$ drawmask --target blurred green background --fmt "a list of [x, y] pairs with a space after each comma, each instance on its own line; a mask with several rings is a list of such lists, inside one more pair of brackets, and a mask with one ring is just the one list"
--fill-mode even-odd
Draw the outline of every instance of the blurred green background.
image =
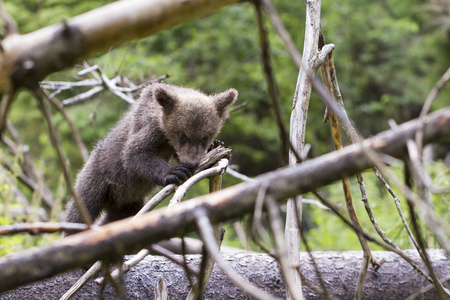
[[[446, 1], [390, 0], [381, 1], [351, 0], [347, 1], [322, 1], [322, 25], [326, 42], [335, 44], [334, 56], [340, 87], [348, 113], [360, 131], [367, 137], [389, 128], [388, 119], [394, 119], [398, 124], [417, 117], [428, 93], [450, 64], [450, 18]], [[89, 64], [98, 64], [111, 78], [118, 73], [139, 84], [144, 79], [170, 74], [169, 82], [201, 89], [209, 93], [220, 92], [233, 86], [239, 91], [239, 104], [247, 101], [247, 106], [233, 113], [218, 138], [233, 149], [233, 163], [245, 175], [254, 176], [283, 166], [279, 136], [261, 65], [254, 5], [250, 3], [242, 3], [149, 37], [125, 45], [89, 60]], [[56, 221], [67, 198], [56, 155], [48, 139], [46, 126], [35, 99], [25, 90], [19, 94], [12, 108], [10, 119], [31, 151], [37, 165], [43, 172], [59, 203], [52, 215]], [[17, 22], [20, 33], [24, 34], [107, 4], [113, 1], [82, 0], [5, 0], [4, 6]], [[128, 104], [108, 92], [104, 92], [91, 101], [68, 107], [67, 111], [77, 126], [87, 147], [91, 149], [118, 120]], [[312, 248], [316, 250], [358, 250], [359, 246], [356, 236], [333, 215], [314, 206], [306, 205], [304, 209], [304, 220]], [[290, 112], [298, 73], [298, 69], [287, 53], [281, 40], [275, 33], [267, 19], [273, 66], [280, 91], [284, 121], [288, 129]], [[411, 247], [399, 219], [393, 212], [393, 201], [371, 174], [366, 174], [369, 197], [380, 225], [400, 247]], [[324, 105], [314, 92], [311, 98], [306, 137], [306, 141], [312, 146], [310, 156], [315, 157], [333, 150], [329, 124], [323, 124]], [[273, 3], [299, 50], [303, 49], [305, 5], [303, 1], [274, 0]], [[62, 143], [70, 163], [73, 179], [82, 165], [82, 159], [71, 135], [69, 127], [58, 112], [54, 112], [54, 123], [60, 132]], [[435, 146], [436, 163], [428, 168], [434, 179], [441, 185], [449, 185], [449, 174], [442, 162], [450, 147], [448, 139]], [[0, 219], [0, 225], [33, 220], [30, 216], [17, 217], [7, 213], [8, 208], [18, 204], [7, 185], [0, 183], [0, 205], [4, 207]], [[19, 235], [14, 237], [0, 238], [0, 254], [31, 246], [44, 241], [38, 237]], [[356, 180], [352, 180], [354, 202], [365, 229], [372, 232], [362, 204]], [[438, 214], [448, 221], [450, 215], [448, 198], [440, 195], [433, 198]], [[323, 189], [329, 198], [345, 207], [341, 183]], [[50, 75], [46, 80], [76, 80], [75, 74], [81, 68], [74, 68]], [[450, 91], [448, 87], [441, 91], [434, 105], [433, 110], [449, 105]], [[239, 246], [233, 227], [228, 224], [225, 244]], [[193, 197], [207, 191], [207, 183], [202, 183], [187, 195]], [[66, 92], [58, 96], [60, 100], [84, 91], [80, 89]], [[224, 185], [228, 186], [240, 182], [225, 174]], [[428, 234], [430, 247], [438, 246]], [[6, 149], [0, 147], [0, 155], [9, 155]], [[50, 235], [43, 239], [58, 239], [58, 235]], [[394, 166], [395, 171], [401, 175], [401, 166]], [[17, 161], [21, 157], [9, 157]]]

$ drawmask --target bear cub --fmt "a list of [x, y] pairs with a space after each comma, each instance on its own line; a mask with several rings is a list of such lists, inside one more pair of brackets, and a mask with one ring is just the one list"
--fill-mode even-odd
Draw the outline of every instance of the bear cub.
[[[156, 185], [163, 186], [174, 183], [178, 185], [190, 177], [228, 116], [227, 107], [236, 101], [238, 93], [234, 88], [215, 95], [207, 95], [197, 90], [163, 83], [149, 85], [144, 89], [136, 103], [132, 105], [113, 129], [94, 148], [87, 162], [77, 176], [75, 184], [75, 190], [87, 209], [92, 220], [96, 220], [102, 211], [106, 212], [102, 224], [111, 222], [134, 215], [143, 207], [145, 197]], [[84, 223], [73, 199], [67, 204], [65, 222]], [[180, 162], [174, 167], [167, 163], [172, 156]]]

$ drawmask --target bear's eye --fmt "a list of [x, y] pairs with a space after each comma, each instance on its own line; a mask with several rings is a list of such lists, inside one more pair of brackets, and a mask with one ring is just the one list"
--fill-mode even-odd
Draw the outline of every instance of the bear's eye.
[[207, 135], [205, 135], [202, 140], [202, 142], [205, 146], [207, 144], [209, 140], [209, 136]]
[[183, 133], [182, 132], [179, 136], [179, 142], [180, 144], [184, 144], [185, 143], [187, 138], [185, 134]]

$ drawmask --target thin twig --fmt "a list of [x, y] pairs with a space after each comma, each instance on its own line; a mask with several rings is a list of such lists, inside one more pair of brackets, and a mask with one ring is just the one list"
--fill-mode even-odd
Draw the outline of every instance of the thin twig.
[[302, 54], [298, 51], [289, 34], [275, 10], [272, 5], [270, 1], [266, 0], [261, 0], [261, 2], [265, 7], [274, 26], [276, 30], [282, 39], [285, 45], [287, 50], [291, 57], [298, 66], [301, 66], [302, 62]]
[[249, 177], [243, 174], [238, 172], [230, 167], [228, 167], [226, 171], [226, 173], [227, 173], [234, 177], [243, 181], [255, 181], [255, 179]]
[[250, 283], [244, 278], [229, 266], [220, 255], [218, 246], [215, 240], [214, 231], [206, 212], [200, 207], [194, 211], [197, 228], [200, 234], [210, 256], [214, 259], [217, 264], [227, 276], [230, 280], [247, 294], [257, 299], [263, 299], [272, 300], [275, 298], [263, 290], [256, 287]]
[[[188, 279], [189, 285], [194, 291], [196, 290], [195, 287], [194, 283], [192, 279], [192, 275], [189, 270], [188, 265], [186, 254], [186, 247], [184, 239], [184, 237], [181, 237], [182, 255], [182, 262], [181, 267], [185, 270], [187, 279]], [[201, 274], [198, 275], [201, 276]]]
[[[446, 299], [445, 293], [450, 298], [450, 292], [444, 288], [438, 278], [431, 263], [426, 250], [426, 245], [421, 233], [414, 208], [413, 204], [408, 201], [407, 203], [409, 208], [411, 223], [412, 221], [414, 231], [417, 238], [417, 242], [419, 246], [419, 252], [428, 270], [431, 278], [436, 289], [438, 298], [442, 300]], [[411, 163], [409, 159], [407, 159], [405, 165], [405, 177], [406, 185], [410, 188], [412, 187], [411, 168]]]
[[102, 267], [102, 263], [101, 261], [97, 261], [97, 262], [93, 264], [89, 270], [81, 277], [79, 278], [75, 284], [71, 286], [71, 288], [59, 299], [62, 300], [67, 300], [72, 298], [86, 283], [96, 275], [101, 268]]
[[78, 130], [65, 110], [64, 107], [60, 101], [54, 97], [50, 97], [50, 96], [47, 91], [43, 90], [44, 94], [46, 95], [48, 100], [56, 107], [68, 124], [71, 130], [72, 134], [73, 137], [77, 145], [83, 159], [84, 163], [86, 163], [89, 157], [89, 153], [86, 147], [83, 142], [80, 134]]
[[[300, 231], [300, 236], [302, 240], [303, 244], [306, 249], [309, 256], [315, 272], [320, 284], [323, 296], [327, 299], [331, 299], [331, 297], [329, 293], [320, 271], [313, 255], [310, 248], [305, 234], [303, 230]], [[297, 216], [298, 214], [299, 216], [299, 208], [296, 204], [294, 207]], [[297, 222], [299, 223], [302, 221], [297, 218]], [[300, 265], [297, 269], [299, 273], [300, 271]], [[301, 224], [299, 224], [298, 227], [301, 228]], [[302, 275], [300, 272], [300, 276]], [[302, 278], [302, 282], [304, 281]], [[305, 200], [304, 198], [303, 201]]]
[[[202, 259], [199, 277], [195, 280], [191, 289], [186, 299], [187, 300], [201, 299], [202, 296], [211, 277], [215, 263], [215, 262], [208, 254], [204, 245], [203, 244], [202, 255]], [[220, 166], [222, 162], [222, 171], [210, 177], [209, 182], [209, 188], [211, 193], [218, 191], [222, 188], [222, 176], [224, 169], [228, 164], [228, 159], [221, 159], [218, 164]], [[213, 227], [217, 245], [220, 247], [223, 239], [224, 234], [224, 230], [220, 224], [215, 224]]]
[[423, 144], [423, 140], [426, 116], [430, 110], [433, 102], [434, 102], [439, 92], [446, 84], [450, 79], [450, 66], [432, 89], [426, 99], [419, 116], [421, 123], [420, 129], [416, 133], [415, 139], [418, 149], [419, 149], [419, 153], [422, 152]]
[[275, 77], [273, 73], [272, 65], [270, 57], [270, 53], [268, 37], [267, 31], [264, 25], [263, 13], [260, 1], [254, 1], [256, 12], [259, 36], [259, 42], [261, 50], [261, 58], [263, 69], [265, 76], [269, 95], [272, 102], [272, 107], [274, 111], [276, 119], [277, 124], [279, 131], [281, 143], [281, 156], [285, 161], [288, 154], [288, 140], [289, 140], [282, 116], [282, 110], [279, 97], [279, 89]]
[[[183, 262], [176, 254], [157, 244], [154, 244], [149, 247], [150, 251], [155, 253], [159, 255], [163, 256], [167, 258], [176, 264], [180, 266], [184, 263]], [[198, 271], [188, 265], [189, 271], [192, 275], [199, 276]]]
[[292, 277], [290, 276], [292, 268], [296, 268], [299, 266], [290, 266], [287, 256], [283, 235], [283, 224], [279, 210], [278, 204], [272, 197], [268, 196], [269, 197], [265, 197], [265, 206], [268, 212], [271, 230], [272, 230], [273, 242], [276, 253], [281, 269], [283, 278], [286, 285], [286, 288], [291, 299], [296, 299], [300, 300], [303, 299], [302, 292], [295, 289], [296, 287], [295, 283]]
[[[422, 294], [434, 288], [434, 285], [432, 284], [428, 284], [430, 285], [425, 286], [415, 293], [411, 295], [407, 298], [404, 300], [413, 300], [415, 299]], [[450, 275], [441, 279], [442, 282], [446, 282], [450, 280]]]
[[380, 160], [380, 156], [367, 145], [364, 143], [360, 143], [361, 147], [365, 154], [378, 170], [384, 174], [388, 179], [392, 181], [405, 196], [407, 200], [418, 207], [421, 212], [426, 225], [435, 235], [437, 239], [449, 256], [450, 254], [450, 245], [447, 240], [445, 232], [443, 232], [442, 221], [440, 221], [428, 204], [423, 203], [408, 186], [404, 185], [392, 171], [388, 169], [386, 165]]
[[412, 261], [407, 255], [386, 243], [378, 241], [376, 238], [359, 229], [340, 212], [339, 209], [323, 196], [319, 193], [317, 191], [313, 191], [313, 194], [325, 205], [331, 209], [334, 214], [341, 219], [344, 223], [355, 231], [359, 231], [368, 241], [372, 242], [385, 249], [393, 252], [402, 257], [405, 261], [412, 262]]
[[9, 110], [14, 99], [16, 94], [16, 90], [11, 90], [6, 94], [0, 95], [0, 134], [2, 134], [6, 126], [6, 124], [8, 117]]
[[56, 90], [64, 90], [71, 89], [75, 87], [79, 87], [92, 86], [99, 85], [103, 82], [102, 81], [97, 79], [85, 79], [85, 80], [70, 82], [72, 81], [43, 81], [39, 83], [41, 87], [41, 88], [45, 89]]
[[[6, 158], [6, 156], [0, 156], [0, 163], [4, 169], [9, 171], [10, 173], [5, 172], [5, 176], [9, 178], [11, 173], [22, 183], [32, 191], [38, 195], [44, 200], [43, 205], [45, 207], [45, 211], [49, 214], [53, 208], [53, 197], [51, 193], [45, 183], [38, 178], [39, 182], [36, 182], [32, 172], [32, 175], [26, 163], [26, 159], [22, 161], [21, 166], [22, 172], [18, 172], [15, 168], [13, 163], [9, 162]], [[1, 135], [0, 139], [11, 151], [12, 155], [18, 155], [25, 154], [23, 150], [18, 148], [26, 148], [24, 147], [19, 147], [6, 137], [7, 136]], [[30, 205], [28, 201], [24, 196], [19, 198], [19, 200], [24, 200], [23, 203], [26, 207]], [[9, 185], [13, 184], [11, 182]]]
[[[134, 104], [135, 102], [135, 100], [129, 97], [117, 89], [117, 87], [115, 83], [107, 77], [105, 73], [99, 68], [96, 71], [99, 73], [103, 83], [105, 87], [117, 96], [130, 104]], [[120, 77], [119, 79], [116, 81], [120, 81]]]
[[[37, 222], [35, 223], [22, 223], [11, 225], [6, 225], [0, 226], [0, 235], [8, 235], [22, 233], [27, 232], [33, 234], [51, 233], [60, 232], [72, 232], [70, 233], [81, 232], [90, 228], [85, 224], [77, 223], [70, 223], [48, 222]], [[94, 225], [92, 228], [96, 228]]]
[[180, 186], [177, 189], [174, 195], [170, 201], [169, 206], [170, 207], [180, 202], [186, 193], [188, 189], [189, 189], [194, 185], [201, 180], [212, 176], [218, 174], [224, 173], [229, 161], [225, 158], [220, 160], [217, 166], [201, 171], [197, 173], [186, 181]]
[[[37, 168], [29, 151], [29, 147], [26, 145], [24, 143], [20, 137], [18, 132], [9, 119], [8, 118], [6, 126], [9, 133], [14, 142], [6, 144], [14, 155], [22, 154], [24, 159], [21, 165], [23, 171], [27, 176], [31, 178], [36, 178], [32, 182], [30, 188], [39, 193], [42, 197], [44, 201], [44, 205], [49, 213], [54, 207], [54, 202], [53, 195], [51, 191], [46, 184], [43, 176], [41, 171]], [[3, 142], [6, 137], [4, 135], [0, 137]], [[29, 184], [24, 180], [23, 180], [25, 184]]]
[[132, 220], [136, 219], [138, 217], [144, 213], [152, 210], [175, 190], [176, 186], [177, 185], [171, 184], [169, 184], [162, 189], [154, 196], [149, 200], [147, 202], [141, 210], [134, 216]]
[[235, 112], [241, 109], [246, 107], [249, 104], [246, 102], [244, 102], [240, 104], [235, 106], [227, 111], [229, 112], [227, 113], [231, 113], [230, 114]]
[[62, 101], [63, 106], [66, 106], [79, 103], [80, 102], [84, 101], [90, 98], [96, 94], [104, 90], [105, 88], [102, 86], [98, 86], [91, 89], [86, 92], [82, 93], [70, 98], [68, 98]]
[[70, 180], [69, 170], [66, 159], [60, 146], [58, 141], [57, 132], [52, 123], [51, 118], [51, 110], [48, 104], [43, 97], [44, 94], [42, 90], [36, 89], [34, 93], [36, 97], [39, 101], [46, 121], [48, 126], [49, 133], [50, 139], [57, 154], [61, 168], [62, 169], [66, 185], [67, 188], [70, 194], [74, 199], [83, 221], [89, 228], [92, 224], [92, 221], [83, 202], [81, 201], [73, 187], [71, 179]]

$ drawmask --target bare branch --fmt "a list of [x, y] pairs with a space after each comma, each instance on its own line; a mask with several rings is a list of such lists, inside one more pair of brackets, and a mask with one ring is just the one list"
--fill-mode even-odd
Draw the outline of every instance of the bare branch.
[[448, 81], [450, 81], [450, 66], [432, 89], [429, 94], [422, 109], [419, 117], [420, 117], [422, 121], [422, 125], [421, 130], [420, 130], [416, 133], [415, 140], [416, 141], [419, 152], [421, 152], [423, 147], [423, 133], [425, 121], [425, 116], [427, 115], [431, 108], [432, 103], [433, 103], [437, 96], [440, 90], [445, 86]]
[[301, 291], [296, 289], [297, 287], [293, 277], [291, 277], [292, 271], [296, 269], [298, 266], [290, 264], [288, 260], [288, 254], [286, 250], [285, 243], [283, 236], [283, 222], [279, 210], [278, 203], [270, 196], [265, 198], [265, 206], [268, 212], [270, 222], [270, 226], [272, 231], [273, 241], [275, 248], [276, 252], [276, 256], [281, 268], [284, 281], [286, 285], [289, 298], [294, 299], [304, 299]]
[[[194, 283], [186, 299], [189, 300], [200, 299], [204, 292], [210, 279], [215, 265], [215, 261], [209, 256], [205, 246], [203, 244], [202, 259], [200, 270], [200, 273]], [[222, 188], [222, 176], [228, 164], [228, 159], [223, 159], [218, 162], [219, 168], [222, 163], [222, 168], [221, 172], [210, 177], [209, 183], [210, 189], [210, 193], [218, 191]], [[225, 230], [222, 227], [220, 223], [213, 225], [213, 229], [216, 242], [220, 249], [223, 238]], [[183, 246], [185, 246], [185, 240], [183, 237]], [[185, 247], [182, 248], [185, 250]]]
[[37, 99], [39, 100], [44, 117], [47, 123], [50, 139], [58, 157], [64, 177], [67, 188], [74, 199], [78, 209], [79, 210], [83, 220], [87, 226], [91, 226], [92, 222], [90, 218], [86, 208], [83, 203], [79, 198], [74, 189], [72, 185], [66, 160], [58, 141], [57, 132], [52, 123], [51, 118], [51, 110], [47, 102], [43, 98], [43, 91], [39, 89], [35, 89], [34, 93]]
[[173, 197], [170, 201], [169, 206], [170, 207], [176, 204], [180, 203], [187, 191], [189, 189], [198, 182], [204, 179], [212, 176], [218, 174], [223, 174], [228, 166], [228, 159], [221, 159], [219, 162], [217, 167], [213, 167], [206, 170], [200, 171], [190, 178], [180, 186], [177, 189]]
[[195, 215], [195, 219], [197, 226], [197, 228], [208, 251], [208, 253], [215, 261], [222, 270], [228, 277], [231, 281], [242, 289], [246, 293], [253, 297], [257, 299], [263, 299], [272, 300], [275, 298], [264, 291], [259, 289], [251, 284], [230, 267], [226, 263], [220, 255], [219, 251], [220, 251], [215, 239], [214, 231], [210, 222], [207, 215], [206, 211], [201, 208], [197, 208], [197, 209], [193, 211]]
[[14, 90], [4, 94], [0, 94], [0, 134], [2, 134], [6, 126], [9, 110], [14, 99], [15, 95], [16, 92]]
[[[69, 232], [74, 233], [82, 231], [89, 229], [89, 228], [86, 224], [72, 223], [43, 222], [38, 222], [36, 223], [26, 223], [10, 225], [6, 225], [0, 226], [0, 235], [8, 235], [26, 232], [33, 234], [49, 233], [62, 232]], [[93, 228], [98, 228], [94, 226]]]
[[88, 99], [92, 97], [105, 89], [103, 86], [97, 86], [85, 92], [69, 98], [62, 101], [63, 106], [66, 106], [79, 103]]
[[[21, 166], [23, 173], [17, 175], [19, 180], [21, 181], [34, 192], [38, 193], [42, 197], [44, 206], [47, 212], [50, 213], [54, 206], [54, 201], [52, 193], [45, 182], [42, 174], [39, 169], [35, 166], [34, 162], [29, 152], [29, 147], [24, 144], [17, 131], [11, 122], [8, 119], [6, 125], [9, 133], [13, 141], [9, 139], [4, 135], [0, 135], [0, 139], [10, 150], [13, 155], [18, 155], [23, 156], [23, 160]], [[9, 164], [2, 158], [2, 164], [8, 169], [10, 169]]]
[[58, 100], [53, 96], [49, 95], [47, 91], [43, 90], [43, 92], [46, 96], [49, 101], [58, 109], [68, 124], [71, 130], [72, 134], [73, 137], [79, 149], [84, 162], [86, 163], [89, 157], [89, 153], [86, 147], [83, 142], [80, 134], [78, 130], [65, 110], [64, 107], [59, 100]]
[[255, 8], [257, 16], [257, 20], [259, 36], [259, 42], [261, 50], [261, 59], [267, 85], [269, 95], [272, 102], [272, 107], [274, 111], [279, 132], [281, 143], [281, 155], [282, 159], [286, 162], [286, 156], [288, 155], [289, 145], [289, 140], [282, 116], [283, 115], [279, 97], [279, 89], [272, 69], [272, 65], [270, 57], [270, 53], [268, 37], [267, 31], [264, 25], [263, 17], [263, 13], [260, 1], [255, 1]]
[[[417, 297], [430, 290], [434, 288], [434, 286], [433, 284], [429, 284], [415, 293], [409, 296], [406, 300], [413, 300], [417, 298]], [[447, 276], [440, 281], [445, 282], [446, 282], [450, 280], [450, 275], [448, 276]]]

